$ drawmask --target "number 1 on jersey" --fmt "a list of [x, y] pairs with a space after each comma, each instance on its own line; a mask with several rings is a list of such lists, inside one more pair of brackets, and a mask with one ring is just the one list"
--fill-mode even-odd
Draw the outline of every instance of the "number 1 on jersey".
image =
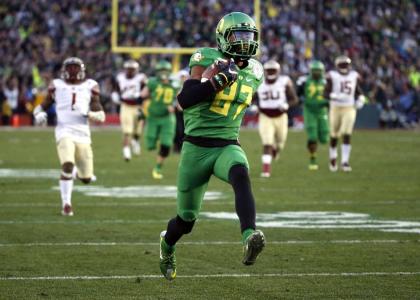
[[74, 110], [74, 106], [76, 102], [76, 93], [73, 92], [72, 95], [72, 99], [71, 110]]

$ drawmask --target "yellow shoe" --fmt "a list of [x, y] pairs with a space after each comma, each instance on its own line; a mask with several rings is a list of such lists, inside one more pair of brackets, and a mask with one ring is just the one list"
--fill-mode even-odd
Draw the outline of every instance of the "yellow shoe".
[[159, 179], [157, 180], [163, 179], [163, 175], [162, 175], [161, 171], [155, 168], [154, 168], [152, 172], [152, 177], [155, 179]]
[[319, 166], [316, 164], [309, 164], [308, 169], [312, 171], [315, 171], [319, 169]]

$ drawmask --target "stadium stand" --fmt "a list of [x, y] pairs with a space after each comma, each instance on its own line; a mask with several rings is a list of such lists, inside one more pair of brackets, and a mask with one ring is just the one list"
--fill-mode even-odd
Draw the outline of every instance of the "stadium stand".
[[[115, 110], [108, 98], [111, 88], [111, 78], [126, 57], [110, 52], [111, 1], [77, 0], [41, 0], [37, 1], [7, 0], [0, 3], [0, 75], [1, 79], [0, 92], [1, 112], [3, 124], [12, 124], [15, 114], [28, 115], [32, 108], [42, 100], [48, 81], [58, 74], [62, 61], [69, 55], [82, 57], [88, 67], [89, 76], [100, 82], [106, 111]], [[391, 126], [410, 127], [419, 121], [420, 66], [420, 1], [371, 1], [351, 0], [335, 1], [325, 0], [322, 17], [323, 28], [320, 58], [329, 69], [338, 54], [347, 53], [352, 59], [354, 65], [364, 78], [363, 88], [370, 99], [375, 101], [384, 117], [391, 108], [397, 117], [395, 124]], [[207, 1], [141, 1], [127, 0], [119, 3], [119, 44], [127, 46], [200, 47], [214, 45], [214, 27], [221, 15], [231, 11], [242, 11], [251, 15], [253, 10], [252, 2], [211, 0]], [[313, 58], [315, 10], [316, 0], [262, 1], [261, 8], [262, 43], [261, 60], [276, 59], [282, 64], [284, 72], [295, 78], [308, 71], [308, 62]], [[159, 58], [151, 59], [146, 55], [138, 58], [144, 72], [148, 73]], [[184, 68], [188, 59], [186, 55], [182, 61]], [[25, 123], [31, 123], [27, 115]]]

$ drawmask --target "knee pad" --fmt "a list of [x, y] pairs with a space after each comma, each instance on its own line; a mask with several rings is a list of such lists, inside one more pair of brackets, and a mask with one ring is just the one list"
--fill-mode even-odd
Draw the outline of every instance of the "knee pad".
[[195, 223], [195, 220], [189, 221], [184, 221], [178, 214], [176, 218], [176, 223], [177, 223], [179, 227], [182, 231], [183, 234], [187, 234], [191, 232], [193, 227]]
[[79, 178], [80, 181], [85, 184], [89, 184], [91, 182], [91, 178]]
[[347, 134], [346, 134], [344, 135], [343, 136], [343, 143], [346, 144], [350, 144], [351, 135]]
[[160, 156], [165, 158], [166, 157], [168, 156], [170, 151], [170, 147], [169, 147], [165, 145], [161, 145], [160, 148], [159, 154]]

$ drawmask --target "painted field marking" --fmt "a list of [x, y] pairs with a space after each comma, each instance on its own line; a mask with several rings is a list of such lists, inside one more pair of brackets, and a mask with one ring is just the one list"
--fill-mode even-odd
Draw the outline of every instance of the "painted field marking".
[[[279, 273], [257, 274], [244, 273], [244, 274], [229, 273], [219, 274], [205, 274], [183, 275], [177, 275], [177, 278], [236, 278], [271, 277], [364, 277], [373, 276], [371, 277], [380, 276], [416, 276], [420, 275], [420, 272], [402, 272], [355, 272], [333, 273]], [[127, 279], [159, 279], [163, 280], [163, 276], [154, 274], [140, 274], [138, 275], [122, 275], [100, 276], [85, 276], [81, 275], [71, 276], [51, 276], [29, 277], [0, 277], [0, 281], [30, 280], [104, 280]]]
[[[284, 212], [264, 213], [257, 213], [257, 225], [261, 227], [274, 228], [316, 229], [366, 229], [406, 233], [415, 233], [420, 234], [420, 222], [416, 221], [398, 220], [389, 220], [373, 219], [369, 214], [363, 213], [332, 211], [282, 211]], [[206, 218], [224, 220], [238, 220], [236, 213], [230, 212], [201, 212], [200, 216]]]
[[[80, 202], [75, 204], [75, 207], [131, 207], [154, 206], [171, 206], [176, 207], [176, 201], [170, 201], [164, 202], [160, 200], [152, 202], [142, 202], [144, 201], [136, 202], [126, 202], [126, 200], [122, 200], [121, 202], [106, 202], [108, 201], [100, 202]], [[9, 208], [18, 207], [52, 207], [61, 208], [61, 203], [55, 203], [0, 203], [0, 207]], [[214, 201], [210, 201], [205, 204], [208, 205], [226, 205], [226, 202]]]
[[[58, 242], [54, 243], [50, 242], [34, 242], [32, 243], [0, 243], [0, 247], [39, 247], [46, 246], [44, 247], [77, 246], [156, 246], [160, 244], [157, 242]], [[266, 244], [273, 245], [287, 245], [322, 244], [395, 244], [416, 243], [420, 242], [420, 240], [317, 240], [319, 241], [311, 240], [286, 240], [284, 241], [270, 241]], [[197, 245], [201, 246], [210, 245], [238, 245], [242, 244], [241, 242], [225, 241], [194, 241], [190, 242], [180, 242], [179, 245]]]

